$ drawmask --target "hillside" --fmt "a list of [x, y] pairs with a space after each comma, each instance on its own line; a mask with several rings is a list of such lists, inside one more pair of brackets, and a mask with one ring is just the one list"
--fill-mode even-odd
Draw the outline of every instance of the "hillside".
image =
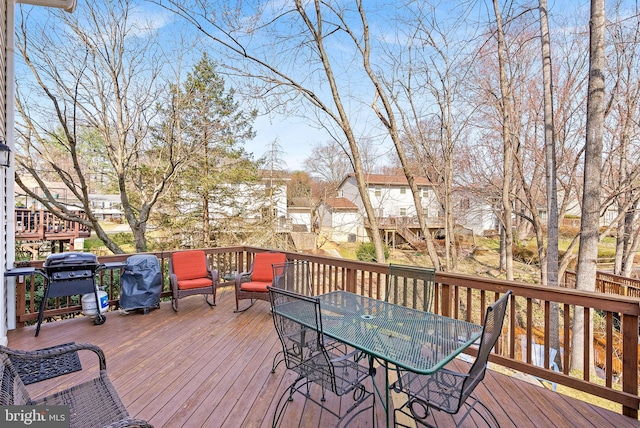
[[[462, 247], [457, 272], [473, 275], [505, 279], [505, 273], [499, 271], [499, 253], [492, 240], [479, 240], [474, 250]], [[387, 263], [393, 263], [428, 266], [432, 265], [430, 258], [426, 254], [409, 250], [390, 249], [390, 254]], [[325, 254], [331, 256], [339, 255], [344, 258], [356, 260], [356, 250], [359, 243], [337, 243], [328, 241], [324, 243], [320, 249]], [[520, 262], [514, 261], [514, 280], [532, 283], [539, 283], [539, 269], [535, 266]]]

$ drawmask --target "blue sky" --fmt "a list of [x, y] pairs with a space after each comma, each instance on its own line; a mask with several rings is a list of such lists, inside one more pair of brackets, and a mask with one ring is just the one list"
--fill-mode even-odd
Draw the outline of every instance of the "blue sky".
[[[275, 140], [283, 149], [286, 166], [289, 170], [302, 169], [302, 163], [310, 154], [310, 146], [325, 143], [332, 138], [325, 130], [319, 129], [317, 125], [311, 121], [278, 113], [267, 115], [263, 110], [253, 126], [257, 133], [254, 139], [246, 143], [246, 149], [257, 158], [265, 154]], [[160, 30], [168, 48], [175, 43], [174, 36], [183, 30], [194, 36], [198, 33], [191, 26], [186, 26], [171, 13], [146, 1], [139, 0], [139, 20], [152, 23], [152, 27]], [[380, 130], [375, 128], [380, 126], [371, 116], [371, 112], [366, 112], [370, 99], [365, 99], [360, 105], [352, 101], [350, 107], [353, 111], [354, 123], [358, 128], [355, 132], [362, 136], [370, 138], [376, 144], [380, 146], [379, 153], [384, 153], [384, 149], [389, 143]], [[396, 31], [392, 20], [378, 14], [370, 14], [371, 26], [380, 34], [389, 34], [393, 37]], [[192, 64], [199, 60], [202, 50], [207, 49], [207, 40], [202, 38], [200, 47], [187, 54], [183, 71], [189, 71], [189, 60]], [[552, 11], [559, 7], [579, 6], [588, 8], [588, 2], [549, 0], [549, 6]], [[347, 65], [341, 72], [349, 80], [349, 71]], [[88, 0], [79, 0], [78, 11], [84, 6]], [[332, 47], [336, 49], [340, 49], [339, 38]], [[383, 0], [371, 0], [366, 5], [385, 1]], [[232, 85], [241, 84], [227, 79], [227, 83]], [[277, 5], [281, 0], [275, 0], [271, 3]], [[381, 160], [385, 161], [385, 156], [381, 156]], [[323, 89], [316, 89], [321, 93]], [[349, 51], [345, 55], [350, 56]]]

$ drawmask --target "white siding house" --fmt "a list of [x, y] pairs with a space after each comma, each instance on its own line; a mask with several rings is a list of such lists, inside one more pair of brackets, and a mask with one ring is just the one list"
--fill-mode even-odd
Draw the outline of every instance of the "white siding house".
[[[406, 177], [393, 175], [370, 174], [366, 178], [367, 191], [377, 217], [383, 218], [390, 217], [412, 217], [417, 215], [412, 193], [409, 187]], [[440, 217], [441, 210], [436, 197], [433, 184], [425, 178], [416, 176], [416, 184], [420, 193], [422, 208], [430, 220]], [[344, 197], [357, 206], [361, 214], [365, 216], [364, 205], [358, 189], [355, 174], [348, 174], [338, 187], [338, 197]]]
[[336, 242], [361, 242], [368, 239], [364, 226], [364, 222], [361, 214], [357, 206], [347, 198], [328, 198], [319, 206], [318, 211], [320, 233], [324, 235], [329, 239]]

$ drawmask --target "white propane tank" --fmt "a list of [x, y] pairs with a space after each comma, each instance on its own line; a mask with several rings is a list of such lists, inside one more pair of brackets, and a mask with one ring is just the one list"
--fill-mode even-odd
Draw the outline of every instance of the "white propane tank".
[[[89, 293], [83, 295], [81, 300], [83, 313], [86, 316], [97, 316], [97, 311], [94, 293]], [[100, 313], [104, 313], [108, 311], [109, 303], [108, 296], [106, 292], [98, 289], [97, 293], [100, 304]]]

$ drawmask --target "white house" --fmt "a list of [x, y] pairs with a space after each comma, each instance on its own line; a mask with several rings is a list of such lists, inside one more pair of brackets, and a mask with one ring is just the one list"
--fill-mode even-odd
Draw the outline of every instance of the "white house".
[[312, 219], [312, 204], [310, 198], [302, 197], [297, 197], [289, 199], [287, 209], [288, 217], [291, 221], [292, 227], [294, 231], [307, 232], [311, 232], [313, 228]]
[[367, 239], [367, 234], [364, 225], [363, 217], [358, 207], [353, 202], [346, 198], [339, 197], [337, 198], [328, 198], [322, 202], [318, 209], [318, 220], [320, 233], [324, 235], [329, 239], [336, 242], [359, 242]]
[[[412, 194], [405, 176], [399, 175], [368, 174], [366, 178], [366, 184], [370, 199], [377, 217], [381, 218], [392, 217], [409, 217], [416, 216], [416, 210]], [[427, 179], [423, 177], [416, 177], [415, 181], [420, 193], [422, 208], [430, 220], [441, 216], [441, 210], [437, 200], [433, 184]], [[355, 174], [351, 173], [346, 176], [338, 187], [338, 197], [343, 197], [353, 202], [364, 216], [364, 204], [358, 189]]]

